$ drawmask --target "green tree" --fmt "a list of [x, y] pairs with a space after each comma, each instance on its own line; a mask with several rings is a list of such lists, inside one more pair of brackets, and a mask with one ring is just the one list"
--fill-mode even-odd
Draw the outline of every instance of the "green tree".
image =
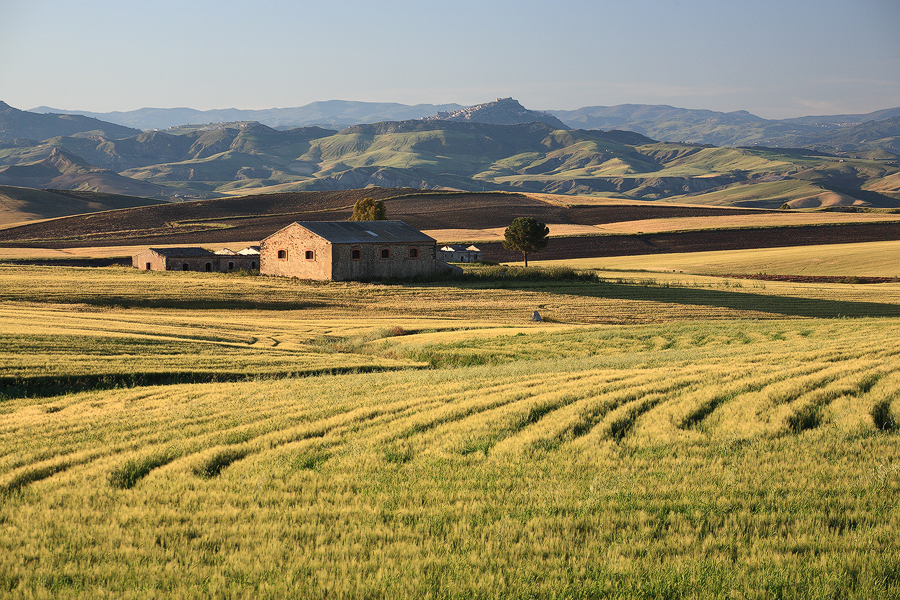
[[503, 245], [506, 249], [522, 252], [527, 268], [527, 258], [529, 253], [538, 251], [546, 247], [548, 243], [549, 228], [543, 223], [531, 217], [517, 217], [505, 231]]
[[352, 216], [350, 218], [351, 221], [373, 221], [386, 219], [386, 212], [383, 200], [375, 200], [371, 198], [365, 198], [355, 203]]

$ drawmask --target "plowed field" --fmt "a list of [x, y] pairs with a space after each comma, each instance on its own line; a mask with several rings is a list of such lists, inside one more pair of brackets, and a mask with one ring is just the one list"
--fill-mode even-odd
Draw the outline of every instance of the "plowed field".
[[664, 205], [616, 205], [568, 207], [551, 204], [520, 194], [423, 194], [417, 190], [372, 188], [361, 190], [276, 194], [171, 204], [78, 216], [0, 230], [0, 245], [60, 248], [99, 246], [184, 244], [189, 245], [226, 243], [236, 240], [260, 240], [294, 221], [348, 220], [354, 202], [365, 197], [386, 199], [388, 218], [404, 221], [419, 229], [480, 229], [507, 226], [517, 216], [532, 216], [544, 222], [590, 225], [646, 219], [754, 214], [758, 211]]

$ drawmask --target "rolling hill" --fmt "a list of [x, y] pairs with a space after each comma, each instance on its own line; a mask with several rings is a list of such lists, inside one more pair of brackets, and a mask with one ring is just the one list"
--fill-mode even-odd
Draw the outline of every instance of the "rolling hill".
[[[523, 194], [495, 193], [425, 192], [413, 189], [372, 188], [323, 192], [301, 192], [227, 198], [147, 206], [69, 217], [0, 229], [0, 249], [14, 250], [23, 257], [22, 249], [78, 249], [79, 255], [111, 255], [109, 249], [119, 248], [122, 254], [130, 254], [129, 248], [166, 245], [200, 245], [216, 248], [231, 244], [257, 242], [294, 221], [347, 220], [354, 202], [367, 196], [384, 200], [390, 218], [402, 220], [443, 240], [477, 242], [487, 260], [518, 261], [521, 255], [503, 248], [497, 237], [515, 216], [532, 216], [552, 225], [550, 229], [560, 231], [540, 256], [541, 260], [814, 245], [900, 239], [900, 219], [895, 215], [833, 215], [823, 220], [793, 219], [793, 212], [679, 205], [645, 202], [562, 205], [558, 196], [553, 203]], [[671, 222], [684, 222], [683, 228], [665, 226]]]
[[678, 141], [734, 147], [755, 145], [788, 148], [808, 148], [822, 151], [860, 154], [867, 153], [869, 158], [896, 159], [900, 154], [900, 146], [897, 142], [900, 137], [900, 107], [867, 114], [806, 117], [780, 120], [769, 120], [758, 117], [746, 111], [724, 112], [679, 108], [662, 105], [634, 105], [628, 104], [609, 107], [599, 106], [566, 111], [547, 111], [571, 127], [585, 129], [620, 129], [634, 131], [658, 140], [667, 141]]
[[0, 185], [0, 228], [30, 221], [85, 214], [118, 209], [136, 207], [164, 203], [160, 200], [96, 192], [84, 192], [65, 190], [49, 190], [4, 186]]
[[645, 204], [622, 206], [561, 206], [522, 194], [496, 193], [424, 192], [416, 189], [371, 188], [350, 190], [269, 194], [144, 206], [97, 214], [76, 216], [0, 230], [0, 244], [48, 247], [66, 247], [92, 245], [187, 244], [229, 242], [235, 240], [259, 240], [295, 221], [348, 220], [356, 201], [368, 196], [385, 201], [389, 218], [402, 220], [422, 230], [455, 229], [482, 229], [508, 226], [512, 215], [530, 215], [547, 222], [592, 225], [622, 220], [742, 214], [759, 212], [719, 208]]
[[108, 169], [95, 167], [80, 157], [60, 148], [54, 148], [46, 158], [30, 163], [0, 167], [0, 185], [36, 188], [48, 188], [62, 190], [83, 190], [135, 196], [166, 196], [168, 190], [155, 184], [142, 182], [116, 173]]
[[[485, 123], [481, 120], [520, 120], [540, 117], [510, 98], [445, 115], [450, 120], [422, 119], [356, 125], [337, 131], [310, 126], [280, 131], [257, 122], [208, 125], [142, 133], [119, 140], [97, 135], [58, 136], [33, 144], [18, 143], [0, 150], [0, 183], [13, 186], [81, 189], [165, 198], [207, 198], [225, 195], [354, 189], [368, 186], [592, 195], [626, 199], [658, 200], [768, 208], [846, 205], [885, 207], [900, 206], [900, 195], [889, 182], [880, 182], [900, 171], [898, 163], [883, 156], [852, 158], [821, 151], [756, 146], [719, 148], [703, 144], [662, 142], [632, 131], [570, 130], [538, 121], [508, 124]], [[893, 118], [834, 131], [851, 136], [851, 145], [878, 136], [878, 145], [890, 147]], [[72, 165], [54, 174], [52, 156], [62, 156], [82, 170], [76, 178]], [[752, 125], [758, 118], [746, 114], [734, 116]]]
[[[888, 136], [857, 135], [873, 124], [900, 116], [900, 107], [863, 114], [823, 115], [778, 120], [764, 119], [745, 111], [724, 112], [659, 105], [628, 104], [613, 106], [592, 106], [569, 110], [530, 111], [520, 106], [514, 110], [501, 110], [498, 115], [490, 115], [485, 109], [497, 102], [468, 107], [455, 104], [437, 105], [423, 104], [411, 106], [394, 103], [376, 103], [333, 100], [313, 103], [301, 107], [259, 110], [228, 109], [203, 111], [186, 108], [146, 108], [134, 111], [101, 113], [73, 111], [46, 107], [34, 108], [31, 112], [79, 114], [130, 127], [147, 130], [171, 128], [190, 123], [259, 122], [270, 127], [283, 129], [322, 124], [337, 129], [357, 124], [429, 118], [441, 120], [475, 120], [495, 124], [514, 124], [522, 121], [509, 118], [517, 111], [521, 114], [531, 113], [527, 119], [551, 123], [555, 128], [590, 129], [617, 129], [634, 131], [660, 141], [701, 143], [722, 146], [738, 146], [805, 147], [832, 152], [836, 151], [865, 154], [870, 158], [896, 158], [899, 154], [895, 138], [900, 134], [893, 122]], [[512, 99], [500, 99], [501, 104]]]

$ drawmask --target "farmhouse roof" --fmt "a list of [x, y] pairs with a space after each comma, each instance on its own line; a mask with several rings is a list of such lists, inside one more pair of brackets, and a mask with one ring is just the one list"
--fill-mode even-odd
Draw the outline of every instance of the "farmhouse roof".
[[214, 252], [198, 247], [181, 247], [177, 248], [150, 248], [148, 249], [162, 256], [172, 258], [178, 258], [201, 257], [215, 256]]
[[409, 225], [401, 221], [343, 221], [339, 222], [295, 222], [294, 225], [299, 225], [334, 244], [389, 243], [434, 243], [435, 240]]

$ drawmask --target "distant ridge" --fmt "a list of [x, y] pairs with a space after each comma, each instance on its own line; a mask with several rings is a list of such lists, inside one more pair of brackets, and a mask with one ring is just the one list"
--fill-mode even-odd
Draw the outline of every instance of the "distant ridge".
[[514, 125], [535, 122], [545, 123], [555, 129], [570, 130], [568, 126], [559, 119], [548, 113], [526, 109], [519, 102], [512, 98], [500, 98], [495, 101], [457, 110], [451, 112], [443, 111], [425, 120], [437, 120], [455, 122], [464, 121], [500, 125]]
[[72, 114], [38, 114], [13, 108], [0, 100], [0, 142], [15, 142], [15, 140], [28, 140], [39, 141], [58, 136], [72, 136], [89, 132], [99, 134], [110, 139], [119, 139], [139, 134], [139, 130], [85, 116]]
[[[805, 147], [827, 152], [855, 152], [871, 158], [892, 159], [885, 151], [897, 155], [895, 139], [900, 133], [892, 130], [882, 137], [847, 135], [847, 130], [856, 127], [871, 129], [866, 123], [884, 121], [900, 117], [900, 107], [861, 114], [814, 116], [777, 120], [764, 119], [743, 110], [728, 112], [680, 108], [664, 105], [627, 104], [612, 106], [590, 106], [572, 110], [529, 111], [510, 97], [466, 108], [458, 104], [421, 104], [412, 106], [400, 104], [334, 100], [311, 103], [301, 107], [258, 110], [227, 109], [203, 111], [187, 108], [145, 108], [133, 111], [102, 113], [72, 111], [46, 107], [31, 109], [32, 113], [54, 113], [79, 114], [111, 123], [147, 130], [166, 130], [185, 125], [212, 127], [221, 123], [257, 122], [278, 130], [317, 125], [337, 130], [356, 125], [425, 119], [508, 124], [535, 121], [547, 123], [555, 129], [629, 130], [660, 141], [697, 143], [731, 147], [751, 146], [786, 147]], [[14, 137], [35, 140], [39, 137], [18, 135], [4, 138], [0, 132], [0, 142], [12, 143]], [[119, 133], [107, 132], [107, 137], [124, 137]], [[64, 131], [53, 135], [73, 135]], [[99, 127], [95, 120], [90, 128]]]
[[188, 108], [145, 108], [124, 112], [99, 113], [82, 111], [69, 111], [43, 106], [29, 110], [35, 113], [64, 113], [85, 115], [144, 130], [166, 129], [189, 124], [256, 121], [273, 128], [288, 128], [313, 125], [344, 126], [394, 120], [420, 119], [440, 111], [456, 110], [463, 107], [457, 104], [431, 104], [405, 105], [397, 103], [383, 103], [332, 100], [320, 102], [314, 102], [297, 108], [277, 108], [257, 110], [234, 109], [200, 110]]

